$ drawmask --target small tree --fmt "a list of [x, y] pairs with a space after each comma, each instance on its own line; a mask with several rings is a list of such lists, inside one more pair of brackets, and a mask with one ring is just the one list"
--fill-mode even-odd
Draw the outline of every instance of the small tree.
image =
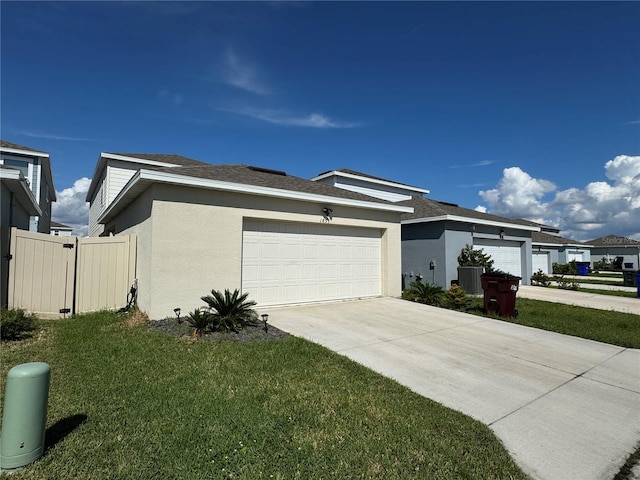
[[236, 332], [238, 327], [247, 325], [257, 316], [252, 307], [257, 303], [253, 301], [247, 301], [248, 293], [241, 294], [237, 288], [232, 294], [227, 288], [223, 293], [216, 290], [212, 290], [210, 295], [200, 297], [208, 306], [212, 330], [228, 330]]
[[460, 255], [458, 257], [458, 262], [459, 266], [463, 266], [484, 267], [487, 272], [492, 271], [494, 262], [489, 255], [484, 253], [482, 249], [474, 249], [472, 245], [467, 244], [461, 251]]
[[469, 309], [473, 300], [467, 297], [466, 292], [460, 287], [456, 285], [452, 285], [448, 291], [444, 295], [441, 304], [442, 307], [454, 310], [460, 310], [465, 311]]

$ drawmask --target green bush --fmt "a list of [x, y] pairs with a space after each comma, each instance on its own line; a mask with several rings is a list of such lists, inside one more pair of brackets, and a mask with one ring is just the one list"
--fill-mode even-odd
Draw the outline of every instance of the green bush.
[[566, 279], [562, 277], [555, 277], [559, 289], [573, 290], [577, 291], [578, 290], [580, 286], [578, 282], [574, 280]]
[[241, 294], [237, 288], [232, 294], [227, 288], [223, 293], [216, 290], [211, 290], [211, 295], [200, 297], [208, 306], [210, 322], [210, 329], [215, 330], [232, 331], [237, 332], [237, 329], [246, 325], [254, 322], [257, 317], [256, 312], [251, 308], [257, 304], [253, 301], [247, 301], [248, 293]]
[[200, 337], [210, 328], [211, 320], [209, 312], [203, 311], [201, 309], [197, 309], [189, 313], [185, 320], [193, 329], [193, 334]]
[[553, 274], [568, 275], [578, 275], [577, 265], [575, 259], [567, 264], [561, 264], [554, 262], [552, 265], [552, 270]]
[[467, 244], [461, 251], [460, 255], [458, 257], [458, 264], [463, 267], [467, 266], [484, 267], [487, 272], [492, 271], [494, 262], [489, 255], [484, 253], [482, 249], [473, 249], [472, 245]]
[[443, 288], [434, 284], [424, 284], [421, 282], [416, 280], [410, 284], [409, 289], [404, 290], [402, 294], [402, 298], [413, 301], [434, 306], [439, 306], [444, 292]]
[[0, 313], [0, 339], [4, 341], [21, 339], [27, 336], [37, 328], [35, 315], [27, 313], [21, 309], [2, 309]]
[[471, 307], [472, 301], [471, 299], [467, 297], [466, 292], [462, 288], [457, 285], [452, 285], [448, 291], [444, 295], [442, 299], [441, 306], [448, 309], [457, 310], [467, 311]]
[[543, 273], [544, 272], [540, 269], [530, 277], [532, 285], [536, 285], [545, 287], [549, 287], [551, 282], [551, 278], [547, 275]]

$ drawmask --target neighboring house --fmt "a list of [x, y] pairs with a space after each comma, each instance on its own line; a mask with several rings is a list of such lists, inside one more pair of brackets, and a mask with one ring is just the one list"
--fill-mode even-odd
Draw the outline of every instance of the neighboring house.
[[35, 232], [45, 233], [49, 234], [51, 218], [51, 205], [56, 199], [49, 154], [31, 148], [0, 140], [0, 165], [14, 168], [20, 171], [27, 182], [39, 206], [41, 212], [36, 215], [31, 215], [28, 230]]
[[31, 218], [41, 216], [43, 213], [28, 183], [21, 170], [16, 168], [0, 165], [0, 266], [0, 283], [2, 287], [0, 291], [0, 307], [7, 307], [8, 270], [10, 258], [10, 232], [12, 227], [24, 230], [29, 230]]
[[494, 268], [522, 277], [522, 283], [528, 284], [531, 274], [531, 233], [541, 230], [524, 222], [491, 215], [460, 207], [454, 204], [427, 199], [423, 196], [428, 190], [399, 183], [347, 169], [341, 169], [322, 173], [311, 180], [330, 184], [344, 189], [356, 191], [395, 202], [399, 205], [412, 207], [415, 212], [402, 215], [402, 260], [403, 282], [405, 286], [417, 278], [448, 288], [451, 283], [458, 280], [458, 256], [467, 243], [481, 249], [494, 260]]
[[71, 236], [73, 228], [69, 226], [52, 221], [51, 223], [50, 232], [51, 235], [64, 237], [65, 236]]
[[591, 258], [591, 246], [582, 242], [560, 236], [560, 229], [555, 227], [534, 222], [523, 219], [518, 219], [519, 221], [532, 226], [540, 227], [541, 232], [532, 232], [532, 268], [534, 273], [540, 270], [546, 274], [552, 274], [552, 267], [554, 263], [562, 264], [566, 264], [572, 261], [581, 262], [589, 262]]
[[590, 262], [591, 258], [591, 246], [578, 241], [542, 232], [533, 232], [532, 237], [533, 273], [541, 270], [546, 274], [553, 273], [552, 269], [553, 263], [566, 264], [572, 261], [581, 262]]
[[532, 248], [531, 233], [539, 231], [539, 227], [530, 226], [523, 222], [464, 208], [452, 203], [441, 202], [426, 198], [418, 198], [401, 202], [400, 205], [414, 207], [413, 213], [403, 215], [402, 224], [402, 238], [403, 272], [411, 279], [411, 275], [420, 275], [427, 281], [447, 288], [454, 281], [458, 279], [458, 256], [465, 245], [471, 245], [476, 249], [481, 249], [494, 260], [493, 268], [521, 277], [522, 284], [529, 285], [532, 272]]
[[[153, 319], [173, 315], [173, 309], [179, 307], [185, 313], [203, 305], [199, 298], [213, 289], [241, 289], [261, 306], [346, 299], [376, 296], [400, 296], [401, 290], [400, 215], [412, 212], [411, 208], [289, 175], [283, 172], [244, 165], [211, 165], [179, 157], [187, 166], [161, 166], [157, 163], [172, 163], [166, 157], [130, 154], [102, 154], [96, 171], [100, 180], [92, 184], [89, 195], [95, 223], [111, 234], [135, 234], [137, 238], [138, 303]], [[110, 172], [121, 173], [128, 170], [133, 172], [130, 178], [105, 206], [98, 209], [95, 204], [101, 202], [100, 188], [112, 187]], [[110, 160], [118, 160], [117, 168], [109, 171]], [[106, 178], [100, 177], [106, 168]]]
[[[591, 253], [591, 259], [593, 263], [605, 260], [608, 262], [614, 263], [617, 257], [622, 257], [621, 266], [623, 268], [640, 269], [640, 242], [629, 238], [613, 235], [609, 235], [585, 242], [592, 246]], [[628, 267], [629, 263], [633, 266]]]

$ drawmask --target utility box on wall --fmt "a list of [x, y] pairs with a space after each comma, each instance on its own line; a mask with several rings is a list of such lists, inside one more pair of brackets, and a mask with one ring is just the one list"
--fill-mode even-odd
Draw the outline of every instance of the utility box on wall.
[[22, 467], [38, 459], [44, 452], [45, 429], [50, 379], [50, 367], [47, 363], [39, 362], [33, 362], [15, 366], [8, 372], [4, 400], [2, 427], [0, 438], [0, 470], [9, 470]]

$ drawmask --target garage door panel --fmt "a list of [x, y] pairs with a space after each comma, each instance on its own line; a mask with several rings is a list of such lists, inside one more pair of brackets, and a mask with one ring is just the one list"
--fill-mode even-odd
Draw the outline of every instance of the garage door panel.
[[474, 248], [481, 248], [485, 254], [489, 254], [494, 262], [493, 268], [518, 276], [522, 276], [522, 254], [520, 242], [497, 240], [479, 239], [474, 241]]
[[242, 289], [261, 305], [296, 303], [381, 295], [381, 233], [379, 229], [371, 229], [330, 225], [296, 224], [271, 222], [245, 221], [243, 234]]
[[547, 275], [549, 272], [549, 254], [546, 252], [534, 252], [532, 256], [532, 266], [533, 272], [537, 272], [540, 270]]

